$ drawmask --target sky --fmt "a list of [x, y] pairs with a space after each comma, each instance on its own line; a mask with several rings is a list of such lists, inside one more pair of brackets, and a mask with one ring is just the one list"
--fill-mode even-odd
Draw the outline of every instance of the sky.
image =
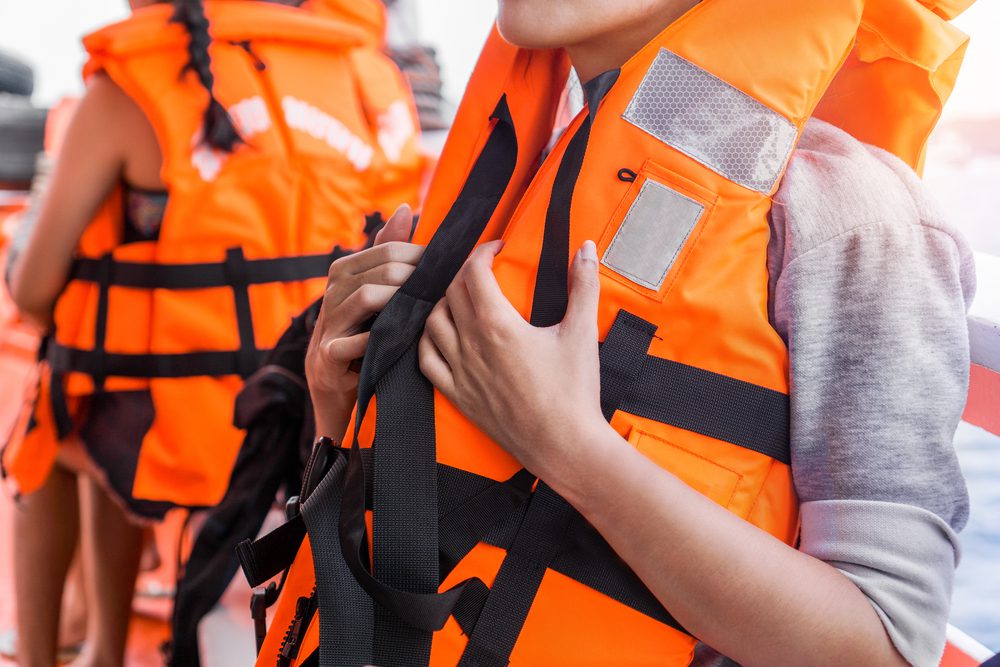
[[[36, 104], [49, 104], [66, 94], [79, 93], [82, 88], [78, 73], [85, 57], [78, 41], [85, 33], [127, 15], [126, 0], [0, 0], [0, 49], [11, 51], [29, 60], [36, 68]], [[455, 102], [459, 97], [495, 14], [496, 0], [417, 0], [419, 29], [422, 40], [436, 46], [441, 61], [447, 94]], [[1000, 86], [995, 85], [1000, 67], [1000, 3], [996, 0], [980, 0], [955, 22], [972, 37], [965, 64], [954, 94], [946, 112], [950, 117], [1000, 115]]]

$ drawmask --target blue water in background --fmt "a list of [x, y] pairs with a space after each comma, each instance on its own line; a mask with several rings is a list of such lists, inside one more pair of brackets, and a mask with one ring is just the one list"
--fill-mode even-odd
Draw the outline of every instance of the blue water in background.
[[963, 422], [956, 433], [955, 443], [961, 466], [968, 484], [971, 508], [970, 520], [960, 536], [963, 550], [962, 559], [956, 574], [951, 623], [996, 652], [1000, 650], [1000, 437]]

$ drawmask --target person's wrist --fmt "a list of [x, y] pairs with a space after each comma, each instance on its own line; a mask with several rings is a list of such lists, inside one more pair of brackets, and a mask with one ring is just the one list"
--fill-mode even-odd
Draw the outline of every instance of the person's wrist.
[[620, 437], [599, 412], [596, 416], [583, 416], [574, 420], [561, 436], [565, 443], [560, 448], [561, 453], [558, 461], [548, 466], [547, 475], [539, 475], [569, 502], [575, 505], [585, 500], [592, 488], [601, 479], [604, 462], [612, 454], [609, 444], [619, 441]]
[[331, 390], [319, 392], [315, 391], [311, 392], [311, 397], [315, 419], [317, 436], [325, 436], [340, 441], [346, 430], [356, 399], [356, 391], [344, 392]]

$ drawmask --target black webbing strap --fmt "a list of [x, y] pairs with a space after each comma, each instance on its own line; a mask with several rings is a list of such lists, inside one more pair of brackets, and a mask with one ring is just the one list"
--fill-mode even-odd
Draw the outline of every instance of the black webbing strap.
[[[444, 465], [439, 464], [438, 472], [439, 486], [439, 551], [443, 577], [500, 523], [514, 517], [530, 496], [536, 478], [528, 471], [523, 468], [505, 481], [497, 481]], [[459, 486], [479, 486], [469, 493], [459, 492]]]
[[[259, 586], [291, 566], [306, 534], [306, 528], [299, 508], [285, 522], [279, 525], [266, 534], [254, 539], [244, 539], [236, 545], [235, 550], [238, 562], [250, 586], [254, 587]], [[348, 451], [331, 445], [322, 445], [328, 450], [329, 460], [317, 466], [323, 469], [314, 476], [317, 485], [324, 477], [335, 459], [347, 457]], [[372, 449], [363, 449], [362, 458], [368, 480], [372, 479]], [[468, 478], [471, 473], [449, 469], [451, 476], [461, 475]], [[366, 493], [366, 507], [370, 509], [372, 501], [370, 487]], [[313, 454], [310, 458], [310, 466], [315, 465], [316, 455], [321, 449], [314, 447]], [[307, 485], [310, 467], [307, 466], [302, 484]], [[292, 499], [300, 509], [301, 498], [297, 496]], [[306, 499], [310, 494], [304, 490]], [[487, 530], [483, 530], [479, 535], [484, 535]], [[290, 510], [286, 504], [286, 514]], [[313, 490], [311, 484], [307, 491]], [[446, 471], [445, 478], [450, 475]]]
[[542, 244], [532, 301], [531, 322], [534, 326], [544, 327], [558, 324], [564, 317], [568, 301], [568, 273], [570, 249], [570, 218], [573, 194], [589, 141], [590, 132], [596, 111], [602, 99], [618, 78], [619, 70], [611, 70], [586, 83], [584, 89], [588, 105], [588, 113], [568, 144], [557, 170], [546, 211]]
[[[446, 465], [437, 464], [439, 542], [440, 578], [444, 577], [478, 542], [486, 540], [497, 524], [509, 520], [529, 498], [535, 479], [527, 470], [521, 469], [507, 480], [499, 481]], [[266, 534], [253, 540], [245, 539], [236, 546], [238, 561], [250, 586], [258, 586], [290, 567], [306, 533], [300, 512]], [[366, 509], [373, 507], [372, 448], [360, 450], [366, 474]], [[346, 457], [350, 450], [329, 446], [331, 458]]]
[[372, 639], [370, 632], [358, 632], [351, 619], [361, 619], [370, 624], [374, 613], [372, 598], [362, 589], [345, 562], [338, 527], [344, 507], [342, 493], [344, 486], [347, 461], [345, 456], [337, 455], [321, 481], [302, 503], [301, 512], [310, 540], [315, 575], [320, 627], [319, 667], [361, 666], [373, 664]]
[[[382, 636], [381, 630], [393, 631], [380, 611], [378, 648], [383, 664], [413, 664], [425, 654], [429, 633], [442, 628], [468, 582], [438, 595], [437, 522], [435, 515], [430, 528], [434, 547], [422, 532], [428, 530], [425, 504], [436, 514], [437, 502], [433, 408], [433, 396], [427, 404], [427, 385], [416, 364], [416, 345], [427, 317], [479, 239], [508, 186], [517, 162], [517, 142], [506, 98], [501, 98], [492, 116], [494, 126], [457, 199], [429, 243], [417, 268], [373, 323], [369, 343], [359, 375], [358, 400], [354, 436], [347, 465], [339, 533], [344, 560], [357, 582], [381, 608], [417, 631], [400, 637], [412, 640], [410, 646]], [[379, 533], [388, 530], [397, 553], [377, 553], [379, 576], [391, 571], [400, 573], [391, 585], [368, 571], [365, 514], [365, 472], [358, 440], [367, 407], [377, 391], [380, 417], [388, 404], [389, 416], [395, 424], [401, 417], [392, 404], [405, 411], [408, 407], [395, 401], [410, 397], [422, 406], [417, 415], [409, 417], [405, 433], [419, 440], [385, 445], [384, 436], [393, 436], [376, 423], [375, 469], [376, 485], [381, 473], [393, 478], [395, 462], [385, 462], [384, 455], [395, 456], [410, 446], [425, 460], [419, 464], [425, 474], [407, 478], [404, 484], [384, 489], [384, 493], [401, 495], [402, 501], [377, 497], [374, 509], [375, 541], [383, 540]], [[334, 608], [326, 609], [327, 598], [320, 594], [320, 613], [350, 627], [352, 637], [367, 637], [370, 646], [375, 636], [375, 617], [354, 612], [345, 617]], [[321, 646], [335, 640], [321, 632]], [[396, 399], [389, 394], [405, 389], [406, 394]], [[419, 563], [413, 554], [413, 545], [418, 545]], [[398, 509], [393, 517], [386, 514], [389, 507]], [[434, 579], [433, 590], [428, 590], [431, 571]], [[378, 472], [384, 465], [389, 472]]]
[[[548, 563], [554, 555], [572, 511], [571, 507], [540, 480], [517, 534], [503, 561], [459, 664], [469, 666], [506, 665]], [[557, 170], [548, 206], [530, 321], [533, 326], [552, 326], [563, 319], [568, 298], [569, 216], [572, 195], [582, 164], [590, 134], [591, 120], [587, 115], [569, 143]]]
[[74, 424], [69, 409], [64, 384], [64, 373], [52, 367], [50, 377], [50, 405], [57, 436], [61, 440], [65, 439], [73, 432]]
[[[54, 374], [72, 371], [91, 375], [102, 374], [106, 377], [153, 378], [172, 378], [204, 376], [240, 375], [240, 351], [215, 351], [167, 354], [127, 354], [102, 352], [69, 347], [53, 342], [49, 345], [46, 357]], [[262, 362], [267, 351], [260, 351], [257, 355], [258, 362]]]
[[568, 301], [568, 283], [570, 214], [573, 190], [580, 172], [590, 135], [591, 121], [588, 115], [574, 134], [567, 147], [557, 170], [546, 212], [541, 251], [532, 301], [531, 322], [534, 326], [545, 327], [558, 324], [564, 317]]
[[[373, 500], [373, 576], [388, 586], [423, 594], [436, 594], [439, 584], [438, 541], [438, 509], [435, 446], [434, 389], [419, 371], [417, 348], [414, 344], [383, 377], [376, 390], [378, 398], [374, 441]], [[429, 663], [432, 632], [412, 627], [388, 609], [380, 606], [375, 608], [374, 643], [374, 662], [382, 667], [401, 667]]]
[[95, 320], [94, 343], [94, 372], [91, 374], [95, 393], [103, 392], [106, 375], [104, 363], [109, 304], [109, 293], [113, 260], [111, 253], [107, 253], [99, 260], [98, 269], [98, 278], [97, 282], [99, 293]]
[[306, 529], [301, 512], [266, 534], [255, 540], [244, 539], [236, 546], [236, 552], [240, 565], [251, 588], [257, 587], [286, 569], [291, 565], [306, 533]]
[[[575, 510], [540, 479], [517, 533], [501, 565], [459, 664], [469, 667], [507, 664], [548, 565], [554, 558]], [[587, 149], [594, 113], [603, 97], [617, 79], [618, 71], [612, 71], [587, 84], [589, 112], [570, 140], [556, 172], [548, 205], [530, 319], [532, 325], [542, 327], [558, 324], [565, 315], [568, 299], [570, 217], [573, 195]], [[645, 344], [632, 351], [633, 369], [644, 359], [651, 333]]]
[[[48, 342], [45, 356], [52, 370], [54, 387], [58, 377], [67, 372], [78, 372], [92, 376], [96, 391], [100, 391], [107, 377], [142, 378], [173, 378], [236, 375], [246, 378], [258, 368], [267, 352], [256, 349], [248, 290], [249, 285], [283, 282], [296, 282], [327, 276], [331, 262], [349, 253], [337, 246], [330, 253], [269, 259], [246, 260], [241, 248], [229, 248], [224, 262], [169, 265], [165, 264], [122, 262], [113, 259], [110, 253], [99, 259], [82, 258], [75, 261], [70, 279], [96, 283], [99, 287], [93, 350], [60, 345], [53, 337]], [[228, 287], [233, 289], [240, 345], [238, 350], [217, 350], [170, 354], [129, 354], [108, 352], [105, 345], [110, 287], [142, 289], [197, 289]]]
[[254, 373], [259, 366], [258, 353], [256, 346], [251, 306], [249, 298], [247, 266], [242, 248], [236, 247], [227, 250], [224, 268], [229, 285], [233, 292], [234, 302], [240, 346], [236, 356], [240, 375], [244, 380]]
[[[601, 535], [581, 515], [575, 514], [562, 538], [562, 543], [549, 568], [639, 612], [679, 630], [684, 631], [631, 569], [607, 543]], [[526, 505], [506, 520], [498, 524], [481, 540], [486, 543], [507, 550], [511, 547], [519, 529]]]
[[769, 456], [787, 465], [790, 461], [789, 438], [789, 398], [787, 394], [734, 378], [651, 355], [646, 361], [634, 390], [624, 397], [619, 408], [623, 411], [731, 443]]
[[578, 513], [573, 519], [564, 536], [563, 543], [556, 557], [550, 565], [551, 569], [585, 585], [623, 604], [682, 632], [687, 632], [668, 612], [628, 565], [616, 553], [595, 528]]
[[453, 616], [464, 634], [468, 636], [472, 634], [491, 590], [480, 579], [472, 579], [453, 610]]
[[458, 665], [472, 667], [506, 666], [529, 611], [548, 564], [555, 556], [573, 512], [572, 507], [540, 480], [530, 501], [519, 529], [500, 567], [461, 659]]
[[[508, 550], [512, 545], [524, 514], [534, 477], [523, 469], [507, 480], [499, 481], [438, 463], [439, 534], [442, 577], [478, 543], [483, 542]], [[570, 523], [550, 568], [631, 608], [679, 630], [684, 630], [590, 524], [577, 514]], [[240, 545], [240, 561], [252, 586], [258, 586], [290, 566], [300, 543], [301, 515], [254, 542]], [[451, 612], [466, 634], [470, 635], [484, 606], [489, 590], [479, 579], [472, 579], [468, 583]], [[362, 451], [365, 467], [370, 470], [370, 448]], [[614, 393], [610, 380], [601, 379], [610, 386], [602, 391], [602, 396]], [[330, 450], [339, 453], [334, 458], [346, 456], [347, 450]], [[611, 364], [603, 377], [610, 378], [613, 373]], [[612, 340], [622, 334], [618, 326]]]
[[[465, 470], [438, 463], [439, 535], [441, 570], [442, 579], [479, 541], [508, 550], [513, 543], [528, 504], [534, 477], [524, 468], [506, 480], [499, 481]], [[577, 514], [570, 523], [558, 552], [550, 568], [665, 624], [683, 630], [633, 572], [586, 520]], [[451, 612], [467, 635], [471, 634], [489, 591], [479, 579], [471, 579]], [[611, 393], [614, 389], [601, 390]]]
[[[107, 373], [106, 339], [109, 304], [109, 292], [114, 259], [110, 251], [97, 260], [92, 260], [94, 268], [94, 281], [99, 289], [95, 315], [94, 334], [94, 349], [87, 354], [94, 393], [103, 392]], [[45, 346], [47, 358], [51, 370], [50, 383], [50, 403], [58, 439], [64, 439], [70, 435], [74, 426], [65, 393], [64, 380], [66, 371], [75, 369], [65, 367], [54, 361], [50, 355], [58, 353], [61, 346], [56, 343], [54, 335], [50, 335]]]
[[[143, 289], [172, 289], [177, 290], [230, 287], [225, 261], [219, 262], [180, 264], [167, 264], [132, 262], [112, 260], [109, 285], [116, 287]], [[346, 250], [337, 247], [329, 253], [276, 258], [245, 260], [246, 270], [246, 284], [251, 285], [284, 282], [298, 282], [327, 275], [331, 262], [347, 254]], [[81, 258], [75, 260], [69, 276], [70, 280], [100, 283], [103, 259]]]
[[[506, 666], [547, 568], [551, 566], [566, 543], [569, 528], [579, 516], [575, 509], [540, 480], [505, 557], [459, 664], [470, 666]], [[600, 350], [602, 412], [608, 421], [613, 416], [621, 399], [627, 394], [637, 380], [656, 327], [624, 311], [620, 311]]]

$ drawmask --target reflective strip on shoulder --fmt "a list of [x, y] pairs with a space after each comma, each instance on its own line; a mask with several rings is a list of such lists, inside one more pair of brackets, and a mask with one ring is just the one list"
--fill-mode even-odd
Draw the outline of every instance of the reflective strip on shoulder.
[[654, 180], [647, 178], [610, 243], [601, 260], [603, 265], [634, 282], [652, 290], [658, 290], [704, 210], [703, 205]]
[[796, 125], [778, 113], [707, 71], [665, 49], [661, 49], [648, 70], [623, 115], [625, 120], [701, 163], [731, 181], [750, 189], [765, 193], [772, 191], [792, 151], [798, 132]]

